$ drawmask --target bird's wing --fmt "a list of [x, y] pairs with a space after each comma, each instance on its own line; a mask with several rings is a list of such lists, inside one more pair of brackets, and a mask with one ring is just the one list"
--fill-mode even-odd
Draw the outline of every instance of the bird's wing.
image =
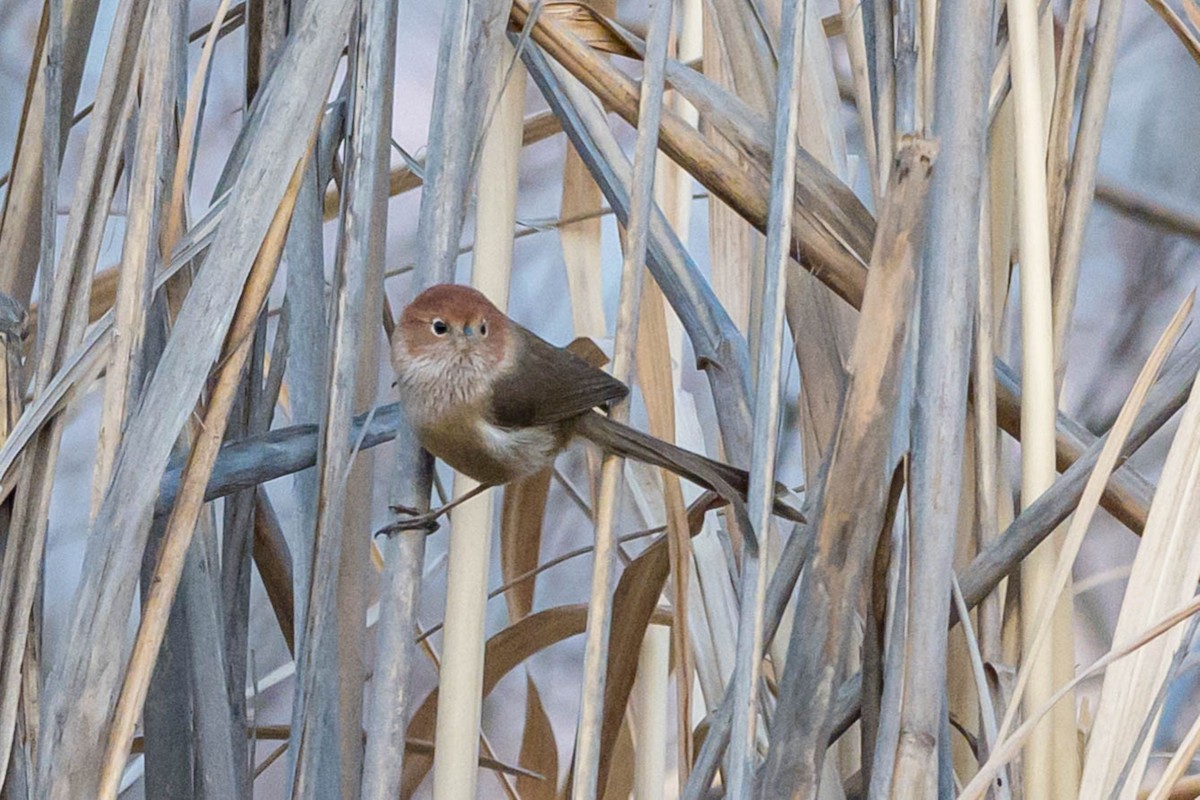
[[510, 428], [549, 424], [577, 416], [594, 408], [625, 397], [629, 391], [626, 385], [565, 349], [553, 346], [522, 327], [519, 338], [521, 350], [514, 359], [520, 366], [509, 370], [494, 381], [492, 397], [492, 420], [497, 425]]

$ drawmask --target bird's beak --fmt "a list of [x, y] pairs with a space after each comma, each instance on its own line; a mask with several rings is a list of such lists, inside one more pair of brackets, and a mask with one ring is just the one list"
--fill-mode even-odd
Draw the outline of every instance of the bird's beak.
[[473, 336], [473, 328], [470, 326], [464, 326], [463, 331], [464, 335], [469, 338]]

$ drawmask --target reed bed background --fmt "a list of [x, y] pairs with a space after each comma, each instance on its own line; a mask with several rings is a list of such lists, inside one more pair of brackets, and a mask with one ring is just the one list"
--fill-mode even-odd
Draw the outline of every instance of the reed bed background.
[[[0, 404], [0, 774], [5, 797], [430, 797], [1178, 798], [1200, 796], [1200, 715], [1194, 657], [1200, 566], [1200, 348], [1192, 321], [1200, 178], [1188, 136], [1200, 122], [1200, 7], [1191, 0], [742, 0], [394, 2], [390, 0], [0, 0], [0, 336], [3, 400]], [[468, 282], [553, 343], [589, 336], [637, 391], [623, 415], [658, 436], [751, 469], [748, 527], [674, 476], [575, 446], [549, 471], [465, 504], [437, 534], [371, 535], [395, 519], [389, 503], [421, 507], [472, 488], [417, 448], [393, 399], [386, 341], [401, 308], [422, 286]], [[794, 487], [809, 521], [793, 527], [769, 515], [774, 480]]]

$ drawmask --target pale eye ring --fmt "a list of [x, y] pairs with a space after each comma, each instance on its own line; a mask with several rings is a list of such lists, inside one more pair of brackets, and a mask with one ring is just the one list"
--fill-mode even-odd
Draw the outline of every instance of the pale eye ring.
[[488, 333], [488, 327], [486, 321], [481, 321], [479, 326], [479, 330], [481, 335], [486, 337]]
[[439, 318], [432, 319], [431, 328], [435, 336], [444, 336], [449, 332], [449, 327], [446, 322]]

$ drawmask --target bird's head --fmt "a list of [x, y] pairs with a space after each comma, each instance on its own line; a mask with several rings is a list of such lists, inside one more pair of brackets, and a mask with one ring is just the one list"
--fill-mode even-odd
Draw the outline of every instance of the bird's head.
[[433, 359], [459, 362], [468, 361], [478, 365], [481, 361], [494, 367], [504, 360], [509, 323], [506, 316], [480, 292], [467, 286], [448, 284], [438, 284], [425, 289], [403, 311], [393, 339], [393, 353], [397, 360], [418, 360]]

